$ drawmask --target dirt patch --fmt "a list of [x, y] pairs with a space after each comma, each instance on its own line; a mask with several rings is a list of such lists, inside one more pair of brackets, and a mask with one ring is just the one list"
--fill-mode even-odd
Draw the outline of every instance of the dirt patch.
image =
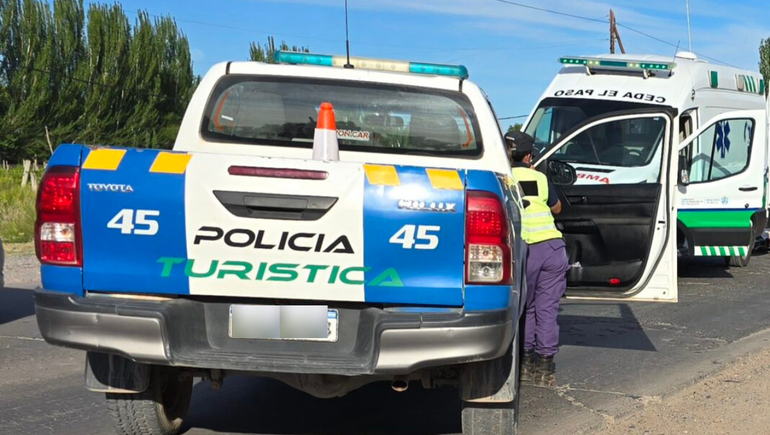
[[754, 434], [767, 433], [770, 426], [770, 414], [764, 412], [770, 405], [770, 349], [757, 354], [738, 359], [721, 372], [711, 376], [657, 403], [649, 404], [640, 412], [624, 420], [620, 420], [601, 431], [596, 435], [616, 435], [625, 434], [648, 435], [691, 434]]
[[4, 270], [5, 286], [11, 287], [15, 284], [40, 282], [40, 264], [35, 256], [28, 253], [25, 254], [7, 253]]

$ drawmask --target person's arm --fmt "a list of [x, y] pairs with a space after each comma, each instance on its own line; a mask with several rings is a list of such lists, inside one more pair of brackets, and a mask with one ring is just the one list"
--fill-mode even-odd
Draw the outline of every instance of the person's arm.
[[550, 207], [551, 212], [553, 215], [557, 215], [561, 213], [562, 207], [560, 200], [557, 199], [557, 201], [555, 205]]
[[548, 199], [547, 204], [550, 208], [552, 214], [556, 215], [560, 214], [562, 210], [562, 206], [557, 193], [555, 189], [552, 184], [548, 181]]

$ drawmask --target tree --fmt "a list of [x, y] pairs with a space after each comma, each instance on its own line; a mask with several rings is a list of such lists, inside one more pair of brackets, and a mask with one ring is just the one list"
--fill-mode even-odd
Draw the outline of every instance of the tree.
[[171, 17], [152, 19], [148, 13], [140, 11], [133, 25], [121, 6], [90, 3], [86, 11], [82, 0], [0, 0], [0, 141], [0, 159], [15, 162], [25, 158], [43, 158], [49, 154], [45, 132], [47, 126], [54, 144], [67, 142], [154, 147], [168, 147], [173, 144], [180, 121], [199, 79], [194, 76], [188, 40]]
[[302, 46], [301, 47], [294, 45], [290, 47], [285, 41], [282, 41], [278, 49], [276, 49], [275, 41], [274, 37], [270, 36], [267, 41], [267, 43], [261, 46], [257, 43], [253, 42], [250, 43], [249, 52], [250, 56], [248, 60], [253, 61], [269, 63], [276, 63], [274, 57], [277, 50], [287, 51], [291, 51], [309, 53], [309, 48]]
[[765, 84], [765, 89], [766, 95], [768, 95], [770, 86], [770, 38], [762, 40], [759, 48], [760, 56], [759, 68], [764, 78]]
[[516, 123], [514, 124], [509, 126], [507, 132], [510, 133], [514, 132], [519, 131], [523, 128], [523, 125], [520, 123]]

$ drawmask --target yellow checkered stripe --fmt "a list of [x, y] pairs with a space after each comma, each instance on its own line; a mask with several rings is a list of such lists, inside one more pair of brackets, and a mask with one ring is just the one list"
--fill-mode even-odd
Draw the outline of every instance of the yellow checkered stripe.
[[[83, 165], [83, 169], [107, 171], [117, 171], [122, 163], [128, 150], [122, 149], [100, 148], [91, 150], [86, 159]], [[192, 154], [168, 152], [158, 152], [149, 170], [150, 173], [174, 174], [184, 174], [192, 156]]]
[[[457, 170], [426, 168], [425, 173], [434, 189], [457, 190], [464, 190], [464, 183]], [[364, 168], [368, 182], [372, 185], [395, 186], [401, 186], [401, 181], [396, 166], [388, 165], [377, 165], [365, 164]]]

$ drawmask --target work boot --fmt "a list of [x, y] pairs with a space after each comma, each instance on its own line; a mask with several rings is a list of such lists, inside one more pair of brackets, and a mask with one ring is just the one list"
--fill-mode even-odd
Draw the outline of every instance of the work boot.
[[522, 351], [519, 379], [521, 383], [531, 384], [534, 380], [535, 366], [536, 362], [535, 353], [534, 349], [526, 349]]
[[554, 356], [545, 356], [537, 354], [534, 377], [534, 385], [541, 387], [556, 387], [555, 369]]

